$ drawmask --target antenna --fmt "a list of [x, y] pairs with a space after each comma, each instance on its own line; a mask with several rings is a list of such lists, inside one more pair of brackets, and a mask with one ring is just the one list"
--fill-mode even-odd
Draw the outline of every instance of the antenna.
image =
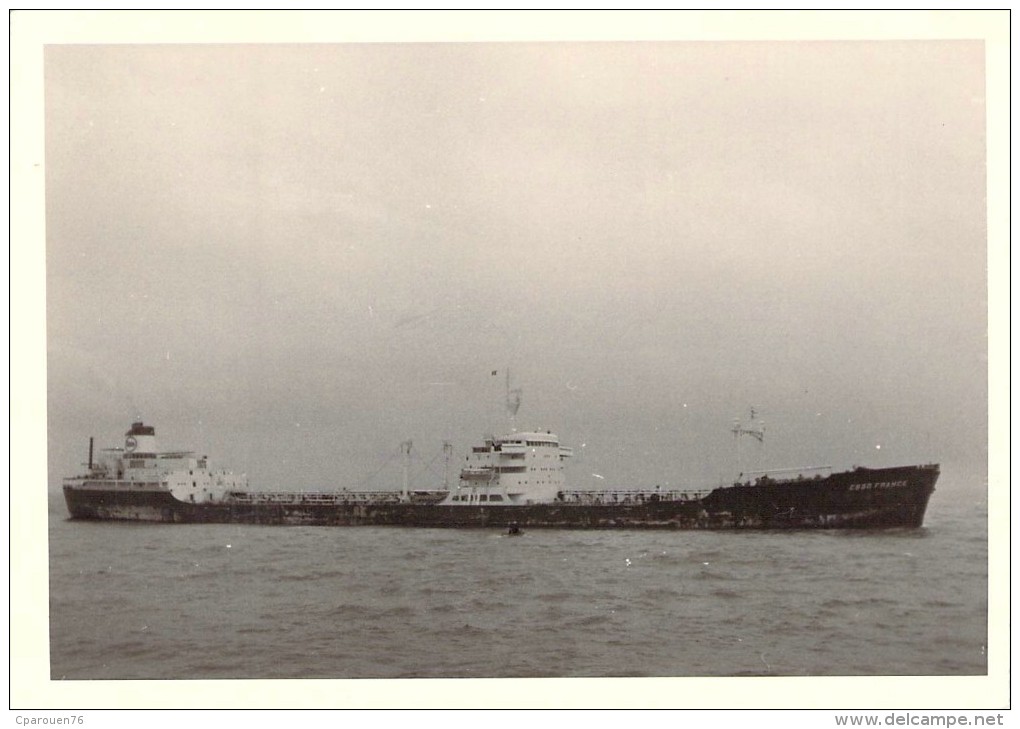
[[748, 435], [754, 438], [760, 443], [764, 443], [765, 426], [764, 421], [758, 420], [756, 407], [750, 407], [750, 420], [748, 429], [741, 426], [740, 419], [734, 419], [734, 425], [731, 431], [734, 435], [735, 439], [739, 440], [739, 436], [744, 435]]

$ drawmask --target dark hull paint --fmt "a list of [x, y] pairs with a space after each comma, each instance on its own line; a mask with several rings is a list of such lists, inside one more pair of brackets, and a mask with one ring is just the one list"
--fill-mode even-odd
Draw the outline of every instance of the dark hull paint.
[[65, 500], [73, 519], [144, 521], [170, 523], [226, 523], [274, 525], [455, 527], [460, 528], [506, 527], [510, 522], [526, 527], [583, 528], [771, 529], [920, 527], [939, 472], [937, 466], [882, 469], [857, 469], [817, 480], [764, 482], [759, 484], [718, 488], [696, 501], [648, 501], [636, 504], [555, 502], [547, 504], [490, 506], [476, 505], [438, 505], [403, 503], [369, 504], [188, 503], [177, 500], [168, 491], [148, 490], [133, 492], [76, 489], [74, 485], [64, 485]]

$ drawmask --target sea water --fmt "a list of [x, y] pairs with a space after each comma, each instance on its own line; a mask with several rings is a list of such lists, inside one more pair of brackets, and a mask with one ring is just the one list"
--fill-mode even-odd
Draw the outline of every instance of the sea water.
[[932, 499], [923, 529], [879, 531], [715, 532], [639, 530], [529, 530], [517, 537], [496, 529], [337, 528], [230, 525], [175, 525], [71, 521], [56, 494], [50, 509], [50, 666], [52, 679], [367, 678], [717, 676], [975, 675], [987, 672], [987, 499], [975, 485], [946, 483], [945, 475]]

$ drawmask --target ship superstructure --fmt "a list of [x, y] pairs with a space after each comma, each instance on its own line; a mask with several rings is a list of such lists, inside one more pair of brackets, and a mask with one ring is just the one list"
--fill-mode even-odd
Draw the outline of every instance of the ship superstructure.
[[86, 501], [94, 505], [93, 510], [97, 517], [121, 518], [162, 519], [164, 514], [161, 508], [154, 508], [151, 495], [166, 494], [176, 501], [197, 504], [221, 502], [230, 492], [247, 489], [246, 475], [210, 468], [208, 457], [189, 451], [158, 451], [154, 427], [139, 421], [133, 423], [126, 433], [123, 447], [101, 449], [94, 460], [91, 438], [86, 474], [65, 479], [65, 495], [73, 495], [77, 501]]
[[554, 501], [565, 486], [564, 462], [572, 456], [572, 449], [560, 445], [557, 436], [549, 431], [517, 432], [500, 437], [487, 437], [482, 445], [473, 447], [461, 472], [458, 486], [445, 503], [464, 505], [480, 504], [497, 505], [530, 504]]

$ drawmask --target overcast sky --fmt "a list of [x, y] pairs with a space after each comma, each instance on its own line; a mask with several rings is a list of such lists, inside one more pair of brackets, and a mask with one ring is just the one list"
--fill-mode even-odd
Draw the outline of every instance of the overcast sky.
[[420, 486], [442, 482], [442, 460], [422, 472], [449, 439], [457, 462], [482, 435], [509, 427], [502, 410], [507, 367], [524, 394], [517, 426], [553, 430], [578, 454], [568, 476], [574, 486], [700, 485], [735, 473], [738, 458], [729, 429], [754, 406], [767, 423], [764, 453], [743, 442], [741, 466], [888, 465], [934, 461], [982, 469], [987, 447], [987, 344], [984, 61], [981, 42], [647, 43], [48, 46], [45, 52], [48, 393], [50, 484], [77, 471], [92, 434], [100, 445], [118, 445], [134, 417], [154, 425], [165, 448], [195, 448], [266, 488], [399, 487], [394, 458], [403, 439], [414, 440]]

